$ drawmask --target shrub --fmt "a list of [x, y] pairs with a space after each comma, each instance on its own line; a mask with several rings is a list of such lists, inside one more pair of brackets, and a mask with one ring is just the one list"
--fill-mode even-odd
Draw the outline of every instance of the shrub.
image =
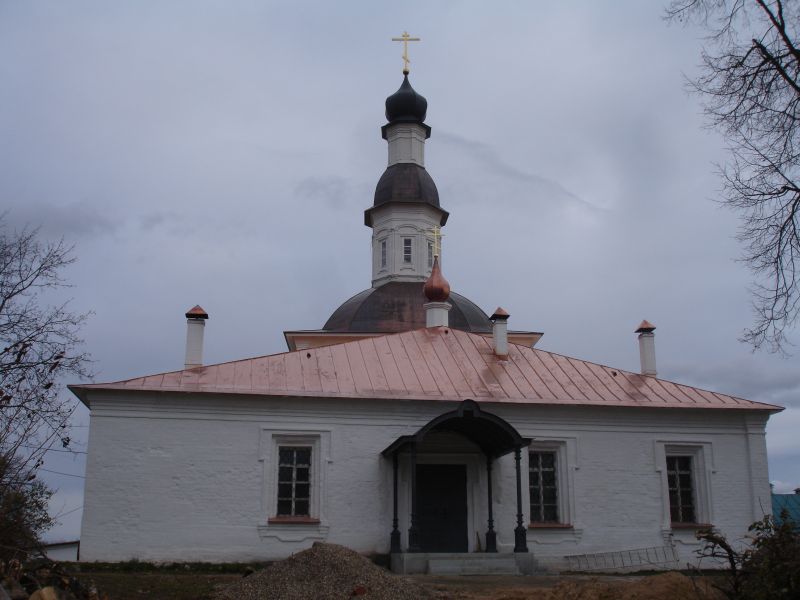
[[732, 600], [795, 600], [800, 597], [800, 530], [797, 525], [791, 521], [787, 512], [783, 511], [779, 522], [772, 516], [766, 516], [749, 527], [751, 542], [748, 548], [743, 551], [737, 551], [722, 535], [706, 530], [698, 533], [698, 538], [705, 540], [706, 544], [699, 552], [701, 557], [710, 557], [727, 561], [727, 586], [719, 588]]

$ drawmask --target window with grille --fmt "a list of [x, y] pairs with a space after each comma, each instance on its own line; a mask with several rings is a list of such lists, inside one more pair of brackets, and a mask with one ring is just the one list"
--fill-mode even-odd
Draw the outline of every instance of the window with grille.
[[304, 446], [279, 446], [279, 463], [277, 509], [277, 516], [310, 516], [311, 482], [311, 460], [312, 448]]
[[428, 268], [432, 268], [433, 264], [434, 249], [433, 244], [433, 243], [429, 241], [427, 245], [427, 258]]
[[543, 452], [538, 451], [529, 453], [529, 482], [531, 523], [559, 523], [558, 486], [556, 452]]
[[696, 523], [692, 461], [692, 456], [666, 456], [667, 470], [667, 479], [669, 494], [670, 518], [673, 523]]
[[382, 240], [384, 241], [381, 241], [381, 268], [385, 268], [387, 264], [387, 244], [386, 240]]
[[412, 261], [412, 238], [403, 238], [403, 262], [410, 264]]

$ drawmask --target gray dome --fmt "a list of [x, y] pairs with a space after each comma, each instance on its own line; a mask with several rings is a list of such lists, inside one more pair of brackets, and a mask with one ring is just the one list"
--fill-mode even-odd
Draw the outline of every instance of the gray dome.
[[371, 214], [372, 210], [382, 205], [396, 202], [409, 203], [427, 204], [440, 210], [442, 214], [440, 224], [442, 226], [446, 223], [449, 213], [440, 207], [438, 191], [432, 178], [425, 168], [414, 163], [398, 163], [388, 167], [382, 175], [376, 187], [373, 206], [365, 211], [365, 224], [371, 227]]
[[[337, 308], [322, 328], [330, 332], [393, 333], [427, 327], [423, 304], [428, 302], [423, 293], [424, 282], [390, 282], [376, 288], [367, 289], [352, 297]], [[491, 333], [491, 326], [488, 315], [470, 300], [452, 291], [448, 300], [452, 308], [449, 312], [449, 324], [451, 328], [476, 333]]]

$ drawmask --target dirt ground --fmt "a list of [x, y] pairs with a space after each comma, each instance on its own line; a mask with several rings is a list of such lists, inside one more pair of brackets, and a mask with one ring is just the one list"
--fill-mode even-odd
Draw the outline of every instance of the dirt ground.
[[676, 572], [639, 576], [584, 575], [554, 576], [523, 576], [513, 577], [493, 576], [465, 577], [443, 576], [413, 576], [419, 581], [432, 588], [441, 600], [724, 600], [724, 595], [713, 587], [713, 583], [720, 583], [715, 577], [688, 577]]
[[[620, 577], [616, 576], [441, 576], [419, 575], [410, 578], [430, 589], [438, 600], [684, 600], [722, 600], [722, 596], [707, 589], [711, 580], [706, 577], [693, 580], [675, 572], [657, 575]], [[81, 580], [93, 579], [100, 591], [108, 595], [109, 600], [210, 600], [217, 589], [240, 580], [241, 575], [212, 573], [159, 573], [155, 572], [119, 573], [82, 571]]]

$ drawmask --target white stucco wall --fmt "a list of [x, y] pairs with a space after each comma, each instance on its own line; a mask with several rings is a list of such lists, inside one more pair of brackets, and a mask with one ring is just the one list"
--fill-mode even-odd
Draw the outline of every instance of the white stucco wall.
[[[428, 243], [433, 243], [433, 229], [438, 226], [441, 220], [441, 211], [429, 205], [420, 203], [390, 203], [373, 210], [372, 217], [372, 243], [373, 251], [372, 256], [373, 270], [372, 283], [374, 287], [390, 281], [425, 281], [429, 277], [431, 269], [428, 263]], [[408, 263], [404, 262], [404, 253], [403, 241], [407, 238], [412, 240], [412, 261]], [[381, 261], [382, 253], [380, 244], [385, 241], [387, 245], [387, 260], [384, 266]]]
[[[456, 407], [453, 403], [262, 398], [131, 393], [91, 395], [92, 410], [81, 543], [82, 561], [138, 559], [160, 561], [186, 560], [231, 561], [279, 559], [322, 539], [366, 552], [388, 553], [392, 513], [392, 467], [379, 453], [400, 435], [413, 433], [433, 418]], [[528, 530], [528, 545], [541, 565], [559, 566], [567, 554], [613, 551], [664, 545], [672, 537], [684, 562], [698, 546], [693, 531], [670, 530], [663, 467], [664, 450], [676, 446], [699, 452], [703, 463], [698, 477], [706, 488], [699, 503], [711, 522], [731, 539], [741, 538], [750, 523], [769, 511], [770, 503], [764, 428], [766, 417], [738, 411], [682, 411], [651, 409], [608, 409], [482, 404], [482, 408], [506, 419], [524, 436], [560, 448], [560, 487], [564, 501], [562, 509], [573, 528], [552, 530]], [[316, 483], [318, 525], [267, 524], [274, 507], [274, 442], [295, 435], [314, 440], [319, 479]], [[468, 464], [469, 546], [473, 551], [486, 530], [486, 474], [484, 457], [462, 446], [451, 451], [444, 445], [434, 454], [420, 454], [420, 462]], [[495, 521], [500, 551], [512, 550], [516, 508], [513, 455], [498, 460], [493, 473]], [[408, 525], [408, 467], [402, 458], [400, 474], [400, 513], [404, 547]], [[523, 453], [523, 508], [527, 524], [527, 453]]]

